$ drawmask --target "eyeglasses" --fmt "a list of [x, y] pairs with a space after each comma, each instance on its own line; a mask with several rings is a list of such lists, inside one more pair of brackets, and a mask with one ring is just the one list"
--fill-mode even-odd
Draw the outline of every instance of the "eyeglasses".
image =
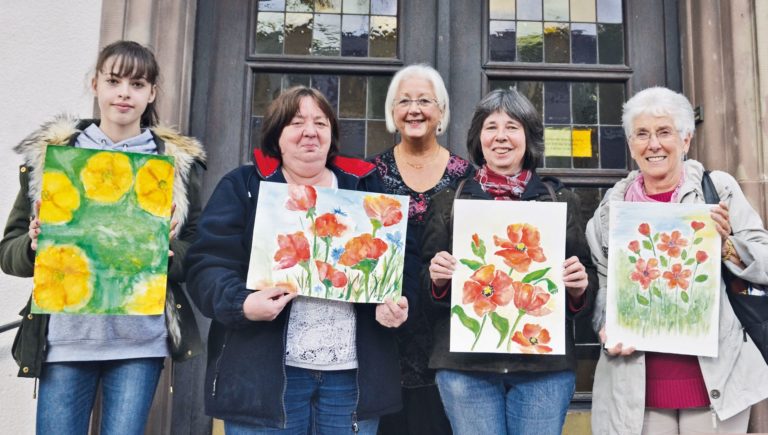
[[660, 144], [669, 144], [675, 141], [677, 137], [677, 130], [672, 128], [662, 128], [653, 133], [646, 130], [641, 130], [632, 134], [631, 138], [633, 142], [643, 146], [648, 143], [654, 135]]
[[396, 106], [400, 108], [406, 108], [410, 107], [412, 103], [416, 103], [419, 108], [426, 108], [438, 103], [435, 99], [424, 98], [412, 99], [403, 98], [395, 102]]

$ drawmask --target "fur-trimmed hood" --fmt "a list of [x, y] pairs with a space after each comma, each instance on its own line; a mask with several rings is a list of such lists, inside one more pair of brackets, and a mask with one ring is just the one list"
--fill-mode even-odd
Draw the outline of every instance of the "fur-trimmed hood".
[[[42, 173], [47, 145], [72, 146], [76, 135], [82, 133], [81, 129], [90, 125], [77, 118], [66, 115], [58, 115], [22, 140], [14, 149], [18, 153], [22, 156], [29, 171], [29, 199], [33, 203], [39, 199], [41, 194]], [[173, 195], [173, 201], [175, 209], [173, 218], [178, 222], [177, 226], [178, 230], [182, 228], [187, 218], [189, 207], [187, 188], [191, 170], [195, 161], [204, 165], [206, 155], [202, 146], [196, 139], [182, 135], [172, 128], [165, 126], [159, 126], [150, 129], [156, 142], [162, 142], [158, 146], [162, 154], [174, 157], [175, 167], [175, 175]]]

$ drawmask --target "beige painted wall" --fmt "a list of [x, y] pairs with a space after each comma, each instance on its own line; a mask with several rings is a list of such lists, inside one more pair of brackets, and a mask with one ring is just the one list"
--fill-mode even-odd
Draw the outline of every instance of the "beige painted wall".
[[[32, 2], [25, 0], [1, 0], [0, 8], [0, 87], [0, 172], [3, 176], [0, 185], [0, 219], [3, 225], [18, 191], [18, 166], [21, 160], [12, 150], [13, 146], [42, 122], [57, 113], [66, 112], [80, 116], [91, 116], [93, 104], [87, 85], [90, 71], [94, 66], [98, 47], [101, 11], [101, 0], [37, 0]], [[14, 333], [9, 331], [0, 335], [0, 432], [10, 434], [34, 434], [35, 401], [33, 397], [33, 380], [16, 378], [17, 367], [9, 353]], [[17, 313], [29, 296], [31, 280], [12, 277], [0, 273], [0, 325], [19, 319]]]

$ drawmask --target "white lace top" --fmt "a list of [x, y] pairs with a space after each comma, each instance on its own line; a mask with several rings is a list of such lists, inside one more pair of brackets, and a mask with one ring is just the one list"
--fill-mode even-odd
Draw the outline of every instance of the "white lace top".
[[305, 297], [299, 297], [293, 301], [288, 325], [286, 349], [286, 365], [316, 370], [343, 370], [357, 368], [356, 347], [355, 341], [356, 333], [356, 319], [353, 303]]

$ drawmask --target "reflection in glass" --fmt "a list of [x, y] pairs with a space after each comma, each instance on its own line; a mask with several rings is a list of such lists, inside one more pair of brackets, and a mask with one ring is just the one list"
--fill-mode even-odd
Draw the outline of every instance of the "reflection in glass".
[[341, 56], [349, 56], [364, 57], [368, 55], [368, 39], [369, 17], [362, 15], [346, 15], [342, 15], [341, 51]]
[[544, 88], [545, 101], [544, 108], [544, 122], [547, 124], [570, 124], [571, 120], [570, 111], [570, 95], [568, 82], [546, 82]]
[[387, 91], [391, 77], [373, 76], [368, 78], [368, 109], [367, 114], [369, 119], [385, 119], [385, 101]]
[[600, 127], [600, 154], [601, 168], [608, 169], [625, 169], [627, 166], [626, 157], [626, 151], [627, 147], [625, 138], [622, 127]]
[[367, 121], [367, 135], [366, 158], [370, 158], [387, 150], [394, 145], [394, 136], [387, 131], [385, 121]]
[[313, 15], [302, 13], [286, 13], [285, 40], [285, 54], [291, 54], [306, 55], [310, 54], [310, 49], [312, 41], [312, 31]]
[[517, 0], [517, 20], [542, 20], [542, 5], [541, 0]]
[[542, 49], [543, 45], [542, 30], [542, 22], [522, 22], [518, 21], [517, 26], [517, 49], [518, 61], [523, 62], [541, 62], [543, 58]]
[[568, 0], [543, 0], [544, 16], [544, 20], [553, 21], [569, 21], [569, 4]]
[[517, 83], [517, 90], [522, 94], [528, 98], [537, 110], [543, 120], [543, 90], [544, 86], [543, 82], [529, 82], [523, 81]]
[[621, 125], [621, 108], [625, 100], [624, 83], [601, 83], [599, 86], [599, 116], [600, 124], [604, 125], [608, 124]]
[[397, 0], [371, 0], [371, 15], [389, 15], [393, 16], [397, 14]]
[[368, 14], [370, 6], [370, 0], [343, 0], [343, 14]]
[[572, 63], [594, 64], [597, 63], [597, 33], [595, 24], [572, 23], [571, 27], [572, 53]]
[[314, 0], [286, 0], [286, 12], [312, 12], [313, 10]]
[[309, 75], [301, 74], [287, 74], [283, 76], [282, 86], [284, 90], [285, 89], [295, 86], [310, 86], [311, 79]]
[[515, 20], [515, 0], [490, 0], [489, 4], [490, 14], [490, 19]]
[[366, 85], [367, 81], [365, 77], [361, 76], [345, 76], [340, 76], [339, 83], [339, 117], [344, 118], [360, 118], [364, 119], [366, 116]]
[[282, 13], [266, 12], [259, 12], [257, 16], [255, 47], [255, 53], [272, 54], [282, 54], [283, 50], [283, 23], [284, 17]]
[[597, 84], [592, 82], [572, 82], [573, 118], [573, 123], [594, 124], [598, 124], [597, 111], [597, 103], [598, 99], [597, 90]]
[[572, 130], [573, 142], [573, 168], [599, 168], [598, 135], [598, 128], [595, 126], [580, 126], [574, 125]]
[[315, 0], [315, 12], [322, 13], [341, 13], [341, 0]]
[[335, 14], [315, 14], [314, 19], [312, 47], [312, 53], [316, 55], [337, 56], [340, 54], [341, 43], [340, 38], [341, 30], [340, 25], [341, 19], [341, 15]]
[[274, 98], [276, 98], [281, 92], [281, 74], [255, 74], [253, 78], [253, 86], [251, 116], [263, 116], [266, 112], [267, 108]]
[[339, 85], [339, 77], [335, 75], [312, 75], [311, 86], [324, 94], [333, 107], [335, 112], [338, 113], [338, 101], [339, 93], [338, 89]]
[[596, 20], [596, 15], [595, 0], [570, 0], [570, 20], [576, 22], [589, 22], [594, 23]]
[[340, 135], [339, 142], [341, 153], [348, 156], [360, 158], [365, 158], [366, 128], [366, 122], [363, 120], [349, 120], [339, 119], [339, 133]]
[[511, 62], [515, 60], [515, 21], [491, 21], [489, 27], [490, 34], [489, 39], [490, 59], [494, 61], [502, 61]]
[[622, 15], [622, 0], [597, 0], [597, 21], [600, 23], [609, 23], [618, 24], [623, 22]]
[[258, 11], [283, 11], [285, 7], [285, 0], [258, 0]]
[[624, 59], [623, 24], [598, 24], [598, 38], [599, 60], [600, 64], [624, 64]]
[[369, 56], [374, 57], [387, 57], [394, 58], [397, 54], [397, 18], [384, 16], [371, 16], [371, 22], [370, 41]]
[[550, 63], [570, 63], [570, 43], [568, 23], [545, 23], [544, 28], [544, 34], [545, 62]]

